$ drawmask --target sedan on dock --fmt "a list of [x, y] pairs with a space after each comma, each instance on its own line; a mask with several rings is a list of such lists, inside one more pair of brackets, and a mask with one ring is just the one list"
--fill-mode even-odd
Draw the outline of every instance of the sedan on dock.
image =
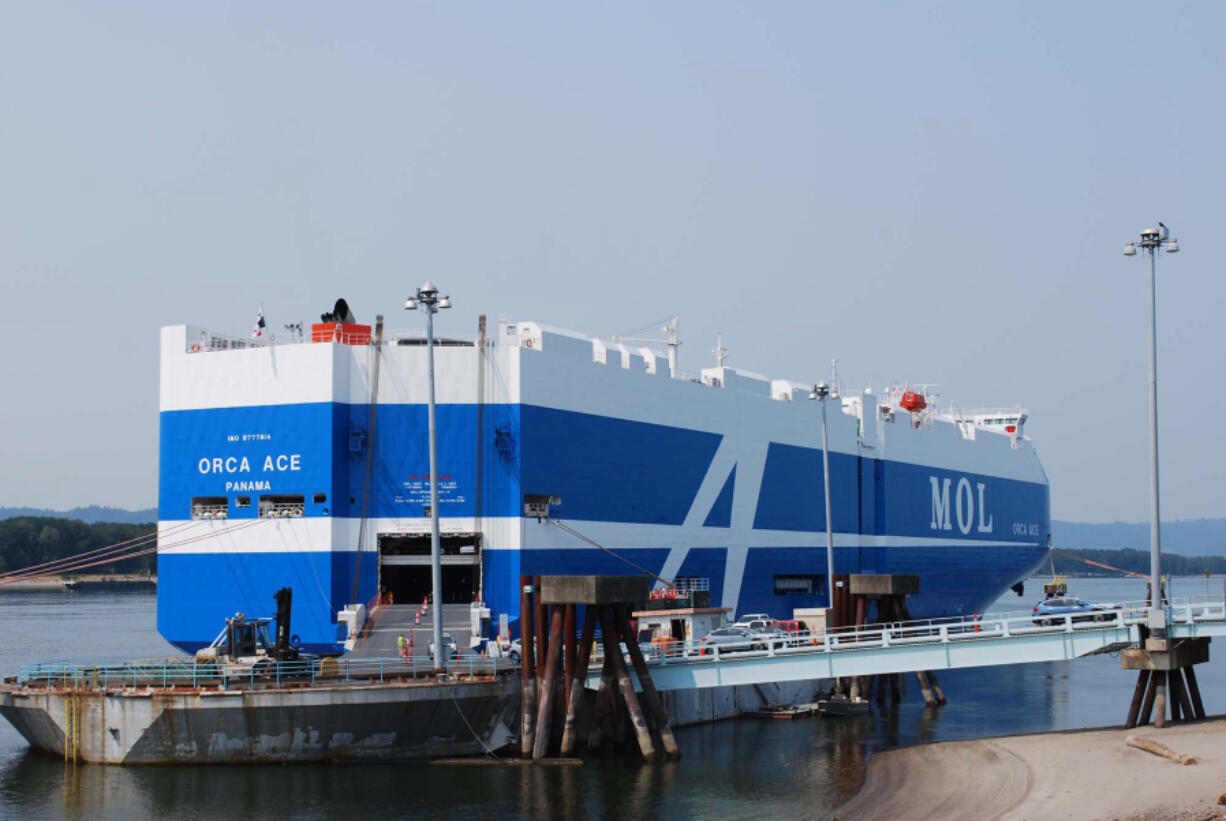
[[732, 626], [715, 629], [702, 638], [699, 650], [699, 655], [707, 655], [713, 653], [716, 646], [720, 647], [720, 653], [744, 652], [762, 650], [766, 649], [766, 644], [753, 632], [741, 627]]
[[1098, 621], [1107, 621], [1113, 618], [1111, 611], [1114, 606], [1107, 604], [1098, 604], [1071, 597], [1058, 597], [1044, 600], [1035, 605], [1032, 615], [1035, 625], [1047, 626], [1062, 623], [1066, 615], [1071, 616], [1073, 622]]

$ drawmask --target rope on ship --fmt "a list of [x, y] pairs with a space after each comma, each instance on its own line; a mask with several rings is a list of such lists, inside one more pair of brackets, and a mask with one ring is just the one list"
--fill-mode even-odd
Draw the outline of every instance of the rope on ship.
[[[264, 522], [264, 518], [256, 518], [215, 530], [159, 545], [157, 543], [159, 535], [156, 531], [105, 547], [92, 549], [83, 553], [0, 574], [0, 586], [42, 577], [61, 575], [97, 566], [111, 564], [133, 558], [170, 550], [223, 535], [227, 535]], [[177, 536], [185, 536], [185, 531], [201, 523], [205, 520], [196, 520], [169, 527], [162, 535], [178, 531]]]
[[[1120, 573], [1129, 576], [1148, 580], [1150, 578], [1148, 574], [1143, 574], [1119, 568], [1103, 563], [1081, 557], [1069, 552], [1052, 548], [1051, 554], [1059, 554], [1063, 557], [1085, 563], [1085, 564]], [[1054, 559], [1053, 561], [1053, 576], [1054, 574]]]
[[547, 518], [545, 521], [608, 554], [672, 589], [676, 586], [673, 581], [664, 578], [644, 567], [624, 557], [558, 520], [553, 518]]

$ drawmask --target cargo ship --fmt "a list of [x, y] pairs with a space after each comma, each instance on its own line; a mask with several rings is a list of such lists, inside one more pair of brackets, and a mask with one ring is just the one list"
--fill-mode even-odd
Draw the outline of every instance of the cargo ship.
[[[517, 634], [520, 574], [651, 574], [682, 586], [709, 591], [711, 604], [788, 619], [794, 609], [827, 606], [826, 508], [824, 500], [821, 402], [809, 401], [810, 385], [728, 367], [721, 351], [712, 366], [689, 374], [677, 368], [675, 335], [658, 345], [595, 338], [529, 321], [500, 321], [487, 332], [483, 317], [474, 336], [434, 340], [443, 604], [484, 603], [492, 632], [502, 620]], [[421, 332], [392, 332], [355, 322], [345, 308], [310, 329], [282, 339], [233, 337], [188, 324], [161, 329], [158, 630], [187, 653], [210, 644], [220, 617], [239, 611], [261, 616], [276, 589], [290, 585], [295, 590], [295, 643], [308, 652], [338, 653], [352, 624], [343, 614], [375, 601], [418, 603], [430, 592], [430, 475], [427, 428], [427, 344]], [[919, 389], [841, 390], [826, 398], [835, 573], [918, 574], [921, 591], [908, 601], [914, 618], [979, 612], [1043, 561], [1050, 545], [1049, 485], [1019, 408], [970, 411], [938, 407]]]

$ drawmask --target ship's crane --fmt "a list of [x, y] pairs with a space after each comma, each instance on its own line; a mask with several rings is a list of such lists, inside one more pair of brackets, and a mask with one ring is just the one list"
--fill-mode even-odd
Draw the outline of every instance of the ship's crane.
[[[649, 330], [655, 329], [665, 334], [666, 338], [622, 336], [613, 336], [612, 341], [617, 344], [629, 342], [652, 344], [665, 344], [668, 348], [668, 358], [670, 377], [675, 377], [677, 373], [677, 349], [681, 343], [678, 331], [679, 325], [679, 317], [675, 312], [669, 319], [657, 321], [629, 333], [638, 333]], [[659, 322], [665, 323], [660, 327]]]

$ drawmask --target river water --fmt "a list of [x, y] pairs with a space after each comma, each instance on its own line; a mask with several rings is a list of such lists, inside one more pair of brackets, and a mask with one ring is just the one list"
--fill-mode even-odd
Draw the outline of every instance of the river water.
[[[1103, 655], [1067, 662], [999, 667], [940, 673], [950, 704], [926, 709], [911, 677], [901, 704], [855, 718], [778, 721], [743, 719], [677, 730], [683, 760], [645, 767], [631, 756], [592, 760], [582, 767], [390, 765], [279, 765], [131, 768], [77, 765], [33, 753], [8, 723], [0, 720], [0, 819], [68, 818], [109, 819], [172, 817], [178, 820], [228, 817], [242, 819], [416, 817], [459, 819], [693, 817], [797, 819], [826, 816], [860, 789], [866, 760], [874, 751], [918, 743], [1122, 724], [1136, 675], [1120, 671], [1118, 657]], [[156, 597], [146, 593], [6, 592], [0, 595], [0, 619], [7, 631], [0, 652], [0, 674], [13, 675], [21, 664], [54, 660], [102, 663], [175, 654], [156, 632]], [[1144, 582], [1130, 579], [1072, 579], [1069, 592], [1096, 601], [1136, 601], [1144, 597]], [[1226, 714], [1226, 662], [1216, 659], [1196, 669], [1208, 713]], [[1223, 579], [1176, 579], [1173, 595], [1223, 594]], [[1029, 582], [1025, 599], [1007, 593], [993, 610], [1027, 610], [1041, 594], [1041, 580]]]

